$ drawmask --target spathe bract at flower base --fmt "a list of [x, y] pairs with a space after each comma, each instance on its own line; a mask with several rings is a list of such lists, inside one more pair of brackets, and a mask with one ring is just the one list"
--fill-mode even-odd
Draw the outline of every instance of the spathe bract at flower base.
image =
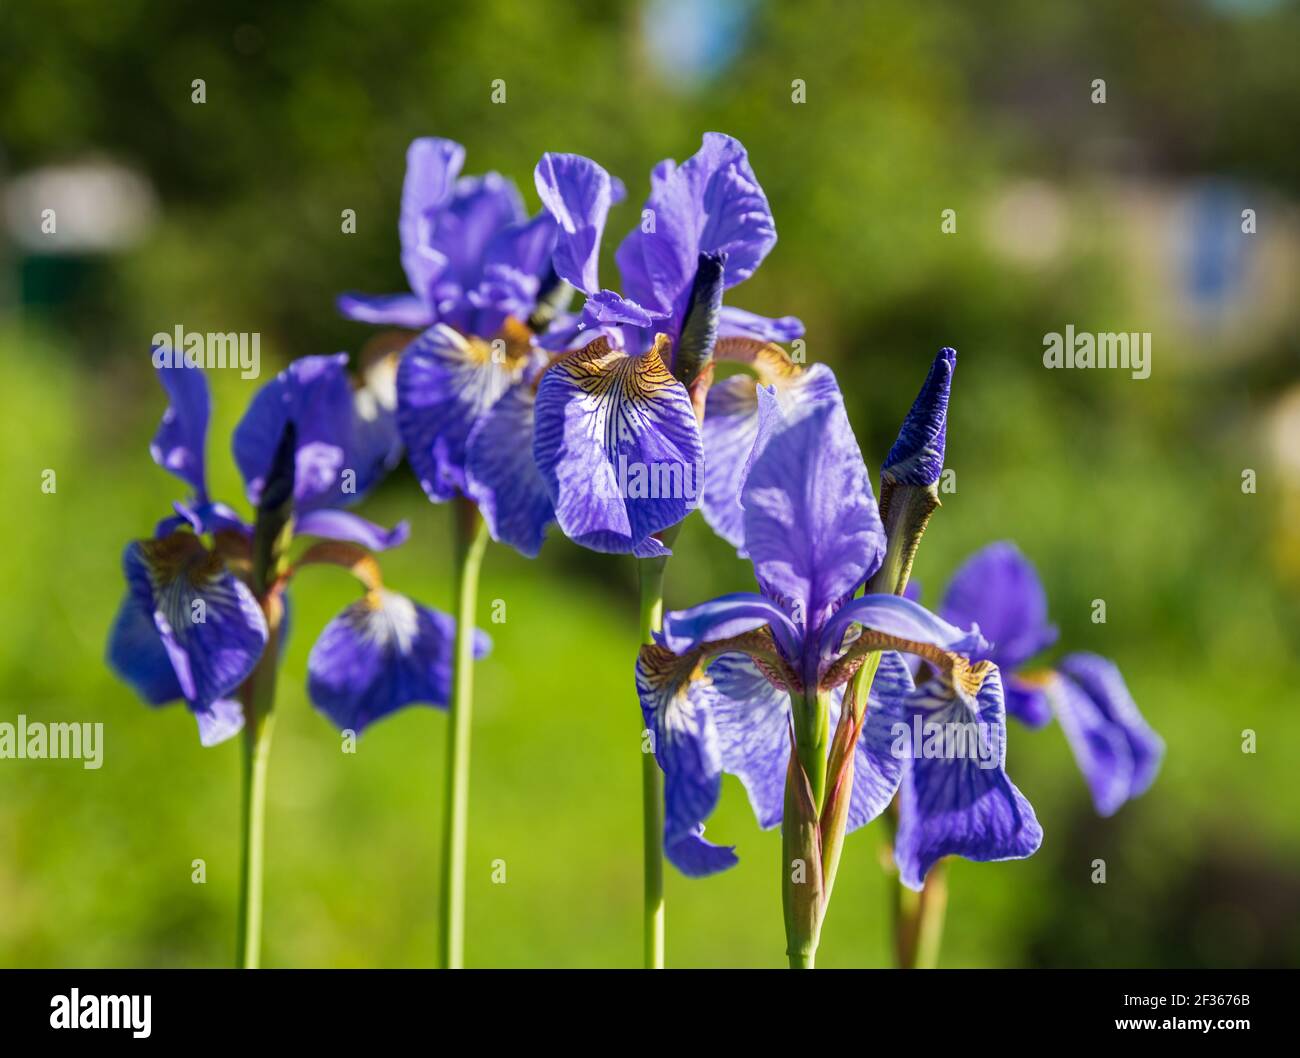
[[[241, 965], [257, 965], [260, 934], [260, 832], [276, 670], [287, 631], [287, 587], [301, 569], [322, 564], [342, 566], [361, 582], [366, 594], [330, 623], [310, 653], [308, 686], [312, 702], [341, 729], [356, 731], [409, 703], [446, 706], [454, 621], [384, 587], [374, 551], [396, 546], [408, 535], [404, 523], [388, 531], [342, 508], [365, 494], [393, 464], [395, 450], [356, 409], [356, 392], [346, 373], [346, 354], [298, 359], [257, 393], [234, 433], [234, 453], [258, 516], [251, 524], [208, 494], [205, 447], [211, 404], [205, 375], [199, 368], [179, 366], [158, 371], [170, 402], [150, 450], [156, 462], [185, 481], [193, 494], [158, 524], [154, 538], [130, 543], [123, 558], [128, 590], [110, 636], [108, 658], [113, 668], [152, 706], [183, 699], [198, 720], [201, 742], [211, 746], [245, 729], [245, 852], [239, 942]], [[318, 539], [295, 558], [288, 553], [296, 534]]]

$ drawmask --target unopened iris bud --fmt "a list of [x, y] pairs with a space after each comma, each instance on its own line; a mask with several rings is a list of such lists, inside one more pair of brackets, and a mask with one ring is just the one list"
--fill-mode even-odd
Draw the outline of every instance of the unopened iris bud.
[[939, 352], [882, 468], [880, 512], [888, 537], [887, 556], [871, 581], [870, 591], [898, 594], [905, 589], [915, 554], [931, 515], [939, 506], [937, 483], [942, 472], [946, 437], [946, 422], [951, 384], [956, 358], [956, 350], [946, 347]]
[[882, 477], [887, 482], [923, 487], [934, 486], [942, 473], [946, 436], [946, 422], [951, 383], [956, 361], [955, 349], [944, 347], [936, 356], [925, 381], [882, 467]]
[[723, 292], [726, 253], [700, 253], [687, 309], [674, 358], [675, 375], [695, 395], [698, 381], [703, 380], [706, 388], [711, 374], [712, 359], [717, 339]]
[[285, 424], [261, 492], [254, 528], [254, 587], [258, 593], [263, 592], [274, 577], [276, 568], [287, 544], [292, 522], [296, 472], [297, 430], [291, 418]]

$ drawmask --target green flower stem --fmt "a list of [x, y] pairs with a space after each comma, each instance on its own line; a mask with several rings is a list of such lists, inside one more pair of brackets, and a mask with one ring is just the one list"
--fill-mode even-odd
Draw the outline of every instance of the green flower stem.
[[[946, 861], [940, 860], [930, 869], [921, 893], [908, 888], [895, 879], [893, 906], [895, 961], [899, 969], [934, 969], [937, 965], [945, 918], [947, 899]], [[897, 829], [897, 811], [895, 805], [884, 816], [888, 829], [888, 848], [891, 854]]]
[[263, 600], [263, 610], [267, 620], [269, 635], [262, 657], [242, 688], [241, 697], [245, 716], [242, 762], [241, 859], [236, 955], [236, 967], [256, 970], [260, 962], [267, 773], [274, 722], [273, 711], [283, 608], [278, 594]]
[[[940, 505], [935, 486], [924, 488], [885, 482], [882, 486], [882, 516], [888, 536], [886, 556], [866, 591], [902, 595], [907, 585], [913, 560], [930, 517]], [[910, 890], [896, 879], [894, 900], [895, 947], [899, 968], [931, 968], [937, 964], [947, 901], [946, 868], [941, 860], [930, 870], [920, 894]], [[890, 816], [896, 830], [896, 820], [891, 809]]]
[[457, 618], [447, 751], [444, 838], [440, 911], [441, 966], [450, 970], [464, 967], [464, 933], [470, 749], [474, 659], [473, 655], [479, 574], [488, 539], [488, 530], [475, 505], [463, 496], [454, 501], [455, 539], [455, 565], [457, 580]]
[[[663, 776], [654, 754], [643, 746], [642, 761], [643, 862], [644, 872], [644, 968], [661, 970], [665, 964], [665, 929], [664, 874], [662, 844], [664, 821], [663, 796]], [[640, 587], [640, 641], [643, 645], [653, 643], [653, 633], [661, 629], [663, 606], [663, 584], [668, 556], [638, 560]]]

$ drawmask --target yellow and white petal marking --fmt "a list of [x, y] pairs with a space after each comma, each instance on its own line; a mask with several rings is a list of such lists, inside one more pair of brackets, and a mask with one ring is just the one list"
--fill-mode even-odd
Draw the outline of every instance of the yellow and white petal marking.
[[672, 343], [667, 335], [659, 334], [650, 350], [638, 357], [611, 347], [607, 338], [601, 336], [579, 351], [560, 358], [551, 368], [568, 376], [586, 396], [584, 410], [590, 413], [588, 434], [608, 451], [616, 451], [619, 441], [629, 441], [653, 427], [657, 418], [648, 414], [649, 405], [665, 391], [680, 386], [667, 367], [665, 357]]
[[185, 632], [194, 622], [192, 606], [196, 597], [202, 596], [208, 609], [220, 611], [220, 603], [238, 607], [240, 602], [233, 583], [225, 580], [226, 568], [217, 552], [209, 552], [198, 537], [189, 532], [175, 532], [164, 538], [140, 541], [138, 545], [153, 595], [155, 609], [173, 633], [183, 637]]
[[419, 633], [419, 614], [414, 602], [405, 596], [382, 588], [377, 588], [367, 592], [365, 596], [344, 611], [344, 616], [354, 629], [361, 641], [387, 651], [391, 649], [404, 656], [411, 653]]

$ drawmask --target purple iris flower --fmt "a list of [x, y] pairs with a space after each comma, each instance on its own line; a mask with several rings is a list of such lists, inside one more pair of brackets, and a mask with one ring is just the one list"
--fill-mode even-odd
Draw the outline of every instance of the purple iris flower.
[[[640, 224], [627, 235], [616, 253], [624, 293], [599, 288], [594, 257], [571, 262], [556, 255], [556, 272], [587, 296], [581, 315], [567, 327], [558, 326], [542, 340], [548, 347], [579, 350], [559, 359], [542, 377], [538, 388], [534, 452], [561, 527], [570, 538], [593, 549], [647, 555], [667, 553], [653, 534], [676, 524], [698, 505], [714, 529], [735, 546], [741, 546], [739, 487], [745, 461], [756, 435], [758, 416], [755, 378], [739, 375], [711, 389], [713, 357], [739, 360], [791, 402], [824, 397], [835, 390], [834, 378], [824, 366], [805, 371], [774, 343], [800, 337], [804, 326], [794, 317], [771, 319], [721, 304], [723, 293], [751, 276], [777, 241], [769, 204], [739, 140], [708, 132], [699, 151], [680, 166], [668, 159], [655, 167]], [[573, 191], [601, 167], [577, 156], [546, 156], [536, 175], [539, 194], [563, 227], [587, 196]]]
[[1057, 629], [1048, 622], [1046, 594], [1034, 567], [1010, 541], [990, 544], [970, 557], [955, 573], [941, 604], [943, 617], [957, 623], [976, 621], [993, 644], [985, 655], [1003, 670], [1007, 688], [1007, 711], [1032, 728], [1042, 727], [1055, 715], [1065, 733], [1099, 814], [1107, 816], [1148, 788], [1156, 776], [1164, 750], [1163, 742], [1141, 715], [1116, 666], [1107, 659], [1091, 653], [1071, 653], [1060, 660], [1052, 671], [1024, 672], [1025, 663], [1057, 641]]
[[598, 167], [576, 170], [563, 155], [548, 155], [542, 163], [569, 199], [557, 198], [530, 220], [514, 184], [497, 174], [461, 178], [464, 148], [450, 140], [418, 139], [409, 148], [399, 227], [403, 263], [413, 293], [375, 298], [346, 295], [338, 302], [345, 315], [365, 321], [426, 328], [404, 352], [397, 375], [397, 425], [411, 464], [429, 499], [440, 503], [463, 493], [478, 505], [494, 538], [532, 557], [539, 551], [554, 514], [553, 503], [532, 456], [536, 385], [549, 357], [537, 338], [549, 327], [570, 328], [575, 318], [562, 311], [572, 294], [562, 275], [594, 276], [604, 221], [611, 205], [622, 198], [623, 186]]
[[[647, 728], [655, 733], [655, 754], [665, 774], [665, 848], [668, 858], [687, 875], [707, 875], [736, 863], [733, 849], [705, 841], [702, 826], [718, 800], [722, 773], [735, 774], [745, 786], [760, 826], [773, 827], [782, 820], [794, 703], [826, 695], [833, 727], [848, 683], [872, 652], [882, 650], [856, 752], [846, 828], [855, 830], [881, 814], [898, 792], [904, 809], [895, 851], [904, 883], [917, 888], [936, 859], [953, 854], [980, 861], [1026, 857], [1040, 845], [1042, 831], [1028, 802], [1006, 775], [1003, 687], [996, 665], [975, 659], [988, 647], [976, 626], [963, 630], [899, 595], [853, 595], [881, 565], [886, 539], [864, 461], [839, 396], [792, 406], [767, 385], [758, 389], [759, 427], [740, 493], [744, 540], [761, 593], [731, 595], [666, 616], [656, 644], [642, 649], [636, 679]], [[983, 753], [929, 756], [899, 749], [900, 734], [922, 723], [979, 728]], [[916, 685], [901, 653], [922, 658], [927, 676]]]
[[[252, 503], [257, 506], [274, 484], [268, 481], [285, 437], [293, 439], [291, 515], [294, 533], [322, 540], [291, 564], [268, 591], [279, 598], [298, 567], [327, 561], [349, 567], [367, 588], [365, 597], [329, 625], [312, 652], [309, 664], [311, 698], [339, 727], [359, 730], [368, 722], [413, 701], [447, 704], [453, 621], [381, 586], [377, 562], [363, 549], [380, 550], [399, 544], [408, 535], [405, 522], [388, 531], [340, 508], [362, 496], [392, 466], [393, 446], [380, 443], [345, 371], [346, 354], [298, 359], [257, 393], [234, 433], [234, 452]], [[131, 542], [123, 558], [128, 590], [110, 634], [108, 657], [111, 666], [152, 706], [183, 699], [198, 720], [201, 742], [209, 746], [236, 734], [244, 723], [237, 695], [262, 655], [269, 636], [263, 605], [250, 584], [254, 530], [232, 507], [212, 500], [207, 488], [205, 451], [211, 403], [206, 378], [200, 368], [177, 366], [158, 369], [170, 402], [150, 449], [155, 462], [184, 480], [193, 494], [156, 527], [154, 539]]]
[[399, 219], [401, 261], [411, 292], [387, 295], [345, 294], [338, 299], [338, 308], [348, 319], [422, 329], [441, 322], [464, 334], [492, 337], [508, 315], [526, 319], [550, 273], [550, 258], [556, 239], [555, 226], [547, 213], [528, 220], [518, 191], [510, 180], [494, 172], [474, 177], [460, 175], [466, 153], [463, 146], [450, 140], [430, 137], [413, 140], [408, 150]]

